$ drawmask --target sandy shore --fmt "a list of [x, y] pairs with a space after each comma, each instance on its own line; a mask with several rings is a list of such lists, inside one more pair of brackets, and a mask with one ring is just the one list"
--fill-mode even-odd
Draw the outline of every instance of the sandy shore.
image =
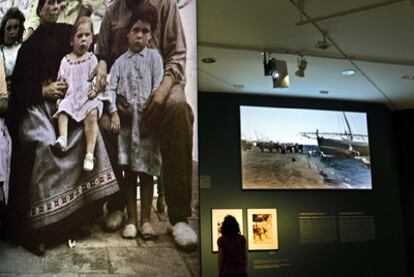
[[339, 187], [326, 183], [318, 167], [307, 159], [305, 155], [294, 153], [283, 154], [277, 153], [246, 151], [242, 151], [242, 163], [243, 189], [331, 189]]

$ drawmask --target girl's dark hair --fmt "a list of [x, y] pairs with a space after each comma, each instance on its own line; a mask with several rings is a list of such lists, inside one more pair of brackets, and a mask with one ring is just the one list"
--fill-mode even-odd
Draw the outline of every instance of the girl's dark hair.
[[0, 30], [0, 45], [4, 45], [4, 39], [5, 29], [7, 21], [11, 19], [15, 19], [19, 21], [20, 25], [18, 33], [17, 40], [19, 42], [21, 42], [23, 38], [24, 28], [25, 17], [21, 11], [16, 7], [12, 7], [7, 10], [1, 21]]
[[240, 233], [240, 230], [239, 225], [237, 221], [234, 216], [228, 215], [224, 218], [221, 229], [221, 234], [224, 236], [234, 236]]
[[132, 27], [138, 20], [142, 20], [141, 21], [149, 24], [151, 28], [151, 33], [154, 32], [158, 22], [158, 12], [156, 8], [152, 5], [148, 3], [144, 3], [142, 4], [137, 6], [133, 11], [128, 24], [128, 32]]

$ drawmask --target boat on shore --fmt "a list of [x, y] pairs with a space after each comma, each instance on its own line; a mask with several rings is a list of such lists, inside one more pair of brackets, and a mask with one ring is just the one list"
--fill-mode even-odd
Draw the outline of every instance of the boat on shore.
[[322, 133], [317, 136], [317, 140], [321, 153], [322, 151], [325, 155], [346, 156], [369, 156], [369, 149], [368, 142], [360, 141], [351, 141], [348, 139], [341, 138], [337, 139], [334, 138], [324, 137]]
[[318, 144], [321, 155], [328, 155], [346, 157], [365, 156], [369, 156], [369, 150], [368, 135], [360, 134], [353, 134], [350, 127], [348, 120], [345, 113], [342, 113], [348, 130], [342, 133], [324, 132], [320, 132], [317, 129], [316, 132], [302, 132], [301, 135], [312, 139], [316, 139]]

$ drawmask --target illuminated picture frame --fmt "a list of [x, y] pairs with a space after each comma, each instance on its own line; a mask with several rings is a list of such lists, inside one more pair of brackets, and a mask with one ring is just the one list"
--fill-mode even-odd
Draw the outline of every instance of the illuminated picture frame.
[[225, 217], [228, 215], [232, 215], [236, 219], [239, 224], [241, 234], [243, 234], [243, 210], [241, 209], [212, 209], [212, 219], [211, 223], [212, 231], [212, 251], [214, 252], [218, 252], [218, 248], [217, 241], [221, 236], [220, 229]]
[[363, 112], [298, 108], [251, 106], [240, 105], [240, 141], [242, 190], [286, 190], [290, 189], [299, 190], [372, 190], [371, 168], [367, 113]]
[[247, 209], [247, 218], [248, 250], [275, 250], [279, 249], [278, 237], [277, 216], [277, 209]]

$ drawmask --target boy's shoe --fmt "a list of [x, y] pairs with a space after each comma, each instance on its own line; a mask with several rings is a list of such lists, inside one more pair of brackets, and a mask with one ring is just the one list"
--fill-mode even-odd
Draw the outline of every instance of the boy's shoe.
[[198, 237], [194, 230], [185, 222], [178, 222], [173, 226], [169, 223], [168, 229], [174, 239], [174, 241], [177, 247], [183, 250], [188, 251], [192, 251], [196, 249], [198, 241]]
[[67, 143], [67, 137], [65, 136], [59, 136], [57, 140], [55, 142], [54, 146], [60, 150], [62, 151], [66, 151]]
[[151, 224], [152, 223], [147, 222], [143, 224], [142, 223], [140, 230], [141, 235], [143, 239], [144, 240], [148, 240], [157, 239], [158, 237], [157, 233], [156, 232]]
[[132, 239], [136, 238], [138, 230], [135, 224], [126, 224], [122, 231], [122, 237], [128, 239]]
[[84, 160], [83, 169], [88, 172], [93, 170], [94, 166], [94, 159], [93, 154], [89, 153], [87, 153]]

